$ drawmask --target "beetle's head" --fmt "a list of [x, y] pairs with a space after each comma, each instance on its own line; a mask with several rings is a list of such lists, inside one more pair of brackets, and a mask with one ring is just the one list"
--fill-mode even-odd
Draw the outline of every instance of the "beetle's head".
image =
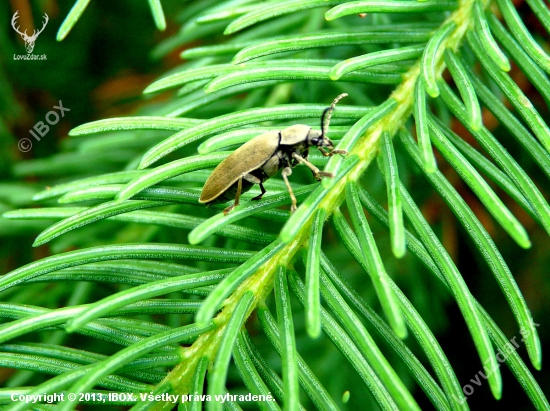
[[307, 145], [310, 146], [321, 147], [325, 147], [332, 151], [334, 148], [334, 143], [327, 137], [323, 135], [322, 131], [315, 130], [311, 129], [307, 136]]

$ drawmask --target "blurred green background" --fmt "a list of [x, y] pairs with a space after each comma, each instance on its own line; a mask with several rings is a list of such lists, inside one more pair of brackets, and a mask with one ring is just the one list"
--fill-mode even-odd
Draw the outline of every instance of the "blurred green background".
[[[178, 64], [180, 48], [159, 60], [151, 58], [151, 51], [162, 40], [177, 32], [179, 25], [175, 18], [185, 2], [166, 0], [162, 2], [168, 22], [167, 30], [161, 33], [155, 28], [147, 2], [143, 0], [93, 0], [66, 40], [60, 43], [55, 41], [55, 34], [74, 2], [64, 0], [11, 0], [0, 3], [0, 211], [32, 206], [31, 195], [45, 187], [54, 176], [44, 175], [40, 177], [17, 165], [24, 161], [45, 159], [72, 145], [66, 133], [76, 126], [93, 120], [135, 113], [144, 104], [143, 89], [156, 78]], [[457, 188], [486, 226], [511, 269], [532, 311], [543, 345], [543, 359], [550, 350], [550, 248], [546, 233], [520, 211], [521, 222], [528, 228], [534, 247], [523, 251], [493, 225], [485, 210], [476, 206], [476, 200], [465, 185], [452, 177], [453, 173], [448, 166], [442, 170], [451, 181], [457, 181]], [[408, 290], [411, 299], [436, 334], [462, 384], [466, 384], [481, 368], [469, 334], [456, 304], [449, 298], [441, 298], [439, 287], [422, 269], [421, 265], [410, 256], [387, 268], [401, 283], [424, 284], [424, 288]], [[403, 171], [403, 178], [415, 183], [415, 199], [424, 199], [423, 213], [435, 225], [473, 293], [510, 338], [518, 333], [510, 310], [500, 310], [506, 303], [484, 264], [452, 214], [419, 174]], [[38, 232], [36, 223], [26, 225], [24, 221], [10, 221], [0, 218], [0, 273], [5, 273], [52, 253], [48, 245], [34, 249], [30, 246]], [[528, 410], [532, 407], [521, 388], [509, 371], [503, 368], [504, 394], [500, 404], [495, 403], [486, 384], [468, 398], [471, 409], [476, 410], [489, 406], [496, 409]], [[23, 42], [11, 27], [10, 22], [15, 9], [20, 11], [19, 23], [23, 28], [41, 24], [43, 12], [50, 16], [49, 23], [36, 42], [34, 53], [48, 55], [45, 61], [14, 60], [13, 54], [25, 54]], [[44, 117], [60, 99], [71, 111], [38, 142], [33, 141], [32, 151], [23, 154], [17, 147], [17, 141], [29, 137], [29, 131], [37, 121], [44, 121]], [[348, 376], [339, 370], [334, 370], [329, 358], [337, 352], [329, 347], [322, 357], [328, 361], [316, 362], [319, 353], [308, 352], [308, 343], [302, 333], [300, 352], [320, 374], [331, 375], [335, 386], [347, 387]], [[74, 175], [89, 175], [118, 170], [128, 162], [125, 157], [118, 162], [111, 161], [112, 169], [97, 170], [83, 160], [74, 165]], [[550, 193], [550, 186], [528, 159], [518, 158], [520, 163], [546, 193]], [[550, 396], [550, 377], [547, 361], [543, 360], [543, 371], [533, 373], [546, 394]], [[550, 122], [548, 109], [533, 90], [525, 89], [526, 94], [535, 102], [540, 113]], [[514, 153], [514, 143], [504, 131], [497, 128], [496, 136]], [[389, 244], [386, 232], [374, 223], [373, 229], [381, 244]], [[342, 258], [339, 265], [348, 272], [360, 271], [356, 265]], [[12, 374], [14, 370], [0, 370], [0, 385]], [[383, 193], [381, 181], [372, 176], [373, 190]], [[431, 405], [422, 394], [418, 404], [430, 410]], [[425, 276], [425, 282], [409, 280], [410, 275]], [[328, 250], [333, 260], [337, 259], [339, 248]], [[519, 10], [527, 10], [522, 2], [516, 2]], [[363, 281], [359, 276], [354, 284], [360, 288]], [[526, 359], [524, 347], [518, 352]], [[329, 230], [326, 238], [335, 238]], [[389, 246], [383, 253], [390, 255]]]

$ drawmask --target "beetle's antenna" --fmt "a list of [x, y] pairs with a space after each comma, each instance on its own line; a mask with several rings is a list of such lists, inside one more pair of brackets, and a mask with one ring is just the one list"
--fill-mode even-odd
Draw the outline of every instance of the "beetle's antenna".
[[330, 121], [333, 112], [335, 108], [335, 106], [340, 100], [349, 95], [346, 93], [342, 93], [336, 97], [330, 106], [325, 109], [322, 115], [321, 120], [321, 127], [322, 133], [321, 137], [325, 137], [326, 133], [327, 134]]

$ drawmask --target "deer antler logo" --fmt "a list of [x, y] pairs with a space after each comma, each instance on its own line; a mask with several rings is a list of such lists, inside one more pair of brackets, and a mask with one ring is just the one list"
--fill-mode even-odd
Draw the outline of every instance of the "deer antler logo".
[[28, 54], [32, 53], [36, 40], [39, 35], [44, 29], [48, 23], [49, 19], [48, 15], [44, 12], [44, 17], [45, 19], [42, 28], [37, 32], [35, 29], [31, 37], [27, 35], [26, 30], [22, 33], [19, 29], [19, 26], [16, 27], [16, 22], [19, 16], [17, 10], [13, 17], [11, 23], [14, 30], [19, 34], [20, 34], [25, 43], [25, 47]]

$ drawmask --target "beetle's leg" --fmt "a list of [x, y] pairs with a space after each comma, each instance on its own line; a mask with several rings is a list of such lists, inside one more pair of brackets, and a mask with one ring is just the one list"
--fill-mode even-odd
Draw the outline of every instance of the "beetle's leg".
[[349, 153], [345, 150], [334, 150], [327, 152], [321, 147], [319, 145], [318, 149], [322, 154], [324, 156], [332, 156], [336, 154], [346, 155]]
[[223, 214], [226, 215], [233, 209], [237, 206], [239, 205], [240, 196], [242, 191], [242, 176], [238, 181], [237, 186], [237, 190], [235, 199], [233, 204], [225, 209], [223, 210]]
[[248, 173], [243, 175], [243, 178], [247, 181], [253, 184], [261, 184], [262, 182], [263, 181], [259, 178], [253, 175], [253, 174]]
[[290, 184], [288, 178], [292, 173], [292, 169], [291, 168], [287, 166], [282, 171], [282, 176], [290, 195], [291, 201], [292, 202], [290, 212], [293, 213], [297, 208], [297, 201]]
[[265, 188], [263, 186], [263, 181], [259, 178], [249, 173], [243, 176], [245, 180], [246, 180], [251, 183], [255, 184], [259, 184], [261, 192], [261, 194], [253, 198], [252, 197], [252, 201], [256, 201], [261, 199], [262, 197], [266, 192]]
[[321, 152], [323, 156], [331, 156], [331, 152], [326, 152], [323, 148], [319, 146], [320, 147], [317, 147], [320, 152]]
[[320, 180], [322, 176], [323, 177], [333, 177], [335, 176], [331, 173], [320, 171], [318, 168], [295, 152], [293, 152], [291, 156], [299, 162], [304, 164], [310, 168], [314, 174], [314, 177], [318, 180]]
[[[307, 150], [305, 153], [299, 154], [302, 159], [306, 161], [309, 161], [309, 153]], [[320, 181], [320, 177], [319, 179], [317, 172], [310, 168], [313, 178], [314, 178], [318, 181]], [[296, 165], [301, 163], [299, 162], [299, 160]]]
[[263, 185], [263, 182], [260, 182], [259, 185], [261, 192], [262, 193], [250, 200], [255, 201], [260, 200], [267, 191], [265, 189]]

